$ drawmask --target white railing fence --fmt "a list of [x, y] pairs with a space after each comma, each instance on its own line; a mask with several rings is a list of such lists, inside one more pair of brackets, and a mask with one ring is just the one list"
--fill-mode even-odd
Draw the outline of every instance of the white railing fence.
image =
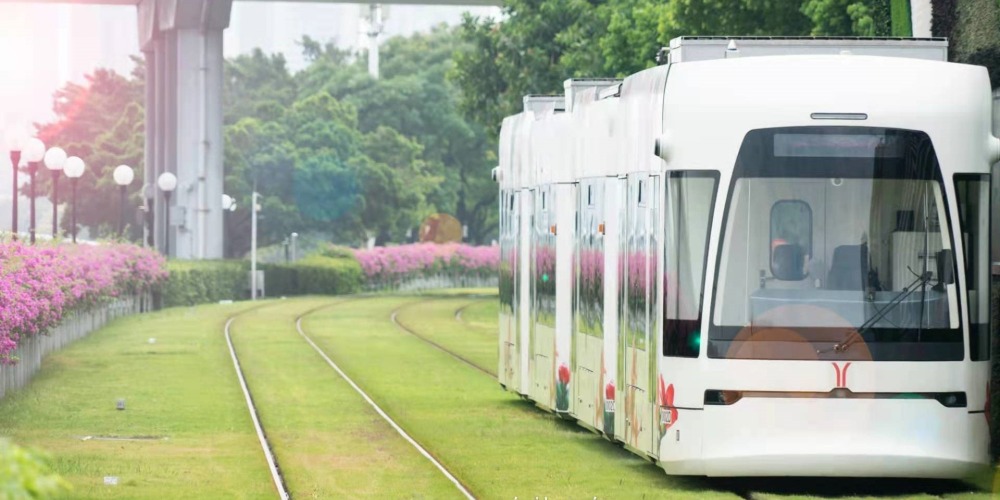
[[452, 288], [485, 288], [498, 286], [498, 276], [492, 276], [487, 277], [472, 275], [438, 274], [436, 275], [411, 277], [392, 282], [372, 282], [364, 285], [365, 291], [389, 291], [410, 292]]
[[41, 367], [43, 358], [48, 354], [54, 352], [102, 327], [109, 322], [120, 317], [152, 310], [152, 298], [148, 293], [118, 299], [92, 309], [68, 314], [59, 325], [44, 335], [39, 335], [21, 339], [18, 347], [13, 353], [19, 360], [14, 364], [0, 365], [0, 400], [12, 392], [26, 386]]

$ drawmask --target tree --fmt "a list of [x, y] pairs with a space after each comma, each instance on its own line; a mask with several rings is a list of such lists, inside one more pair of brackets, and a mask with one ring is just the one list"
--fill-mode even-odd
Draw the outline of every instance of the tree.
[[876, 0], [671, 0], [662, 3], [652, 0], [515, 0], [505, 5], [503, 22], [488, 18], [464, 17], [460, 32], [464, 45], [455, 55], [456, 68], [450, 77], [461, 92], [460, 108], [466, 117], [496, 134], [503, 117], [520, 111], [522, 95], [561, 93], [563, 80], [571, 77], [624, 76], [652, 66], [657, 51], [675, 37], [697, 35], [758, 36], [851, 35], [870, 35], [874, 33], [874, 23], [868, 3]]
[[[143, 186], [144, 116], [142, 103], [145, 73], [141, 58], [132, 58], [136, 65], [129, 78], [107, 69], [98, 69], [85, 77], [86, 84], [68, 83], [54, 94], [53, 109], [57, 117], [54, 122], [38, 126], [38, 135], [48, 146], [59, 145], [70, 155], [82, 157], [87, 162], [87, 169], [78, 183], [77, 219], [80, 225], [89, 227], [96, 236], [115, 236], [120, 210], [116, 186], [111, 177], [111, 172], [118, 164], [126, 164], [132, 167], [136, 175], [127, 202], [126, 213], [138, 214], [141, 203], [141, 190], [136, 187]], [[51, 193], [51, 177], [40, 171], [36, 178], [38, 193]], [[135, 241], [141, 238], [141, 226], [134, 219], [125, 221], [130, 226], [126, 237]], [[62, 203], [68, 202], [69, 183], [64, 180], [60, 183]], [[61, 227], [69, 232], [71, 219], [64, 216]]]

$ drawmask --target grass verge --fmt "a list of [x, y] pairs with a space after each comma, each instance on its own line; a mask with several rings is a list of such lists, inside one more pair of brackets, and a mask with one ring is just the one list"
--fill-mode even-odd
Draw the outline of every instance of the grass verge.
[[[226, 317], [251, 306], [245, 303], [226, 306], [215, 305], [175, 309], [121, 319], [45, 359], [42, 369], [30, 385], [0, 402], [0, 434], [17, 443], [44, 449], [52, 455], [55, 470], [74, 486], [73, 498], [233, 498], [274, 496], [274, 491], [225, 344], [222, 330]], [[105, 486], [104, 476], [118, 476], [118, 486]], [[125, 398], [126, 410], [116, 411], [116, 399]], [[134, 441], [106, 438], [141, 438]]]

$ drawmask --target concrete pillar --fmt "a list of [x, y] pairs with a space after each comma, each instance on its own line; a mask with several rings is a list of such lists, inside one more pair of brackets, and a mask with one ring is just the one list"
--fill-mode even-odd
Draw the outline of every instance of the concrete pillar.
[[158, 132], [158, 120], [156, 100], [156, 88], [158, 76], [156, 51], [151, 46], [144, 49], [146, 86], [145, 87], [145, 116], [144, 120], [145, 134], [144, 138], [143, 183], [141, 189], [143, 200], [143, 246], [155, 245], [152, 238], [153, 233], [152, 220], [150, 212], [155, 207], [155, 181], [157, 176], [156, 163], [157, 165], [156, 149], [157, 143], [154, 138]]
[[[143, 0], [139, 5], [140, 43], [154, 69], [147, 82], [155, 87], [146, 95], [148, 113], [147, 118], [147, 182], [152, 188], [146, 195], [154, 211], [154, 238], [156, 248], [170, 256], [185, 259], [213, 259], [223, 257], [223, 216], [221, 206], [223, 187], [222, 89], [223, 83], [223, 30], [228, 27], [232, 0]], [[162, 173], [170, 171], [178, 177], [178, 185], [167, 208], [163, 194], [155, 187], [156, 178]], [[164, 227], [166, 210], [170, 210], [171, 227]], [[168, 232], [170, 249], [164, 246]]]
[[207, 141], [205, 145], [205, 161], [208, 171], [215, 174], [207, 176], [204, 206], [206, 223], [204, 224], [206, 249], [204, 258], [218, 259], [224, 257], [224, 213], [222, 209], [222, 196], [224, 192], [224, 154], [223, 109], [222, 105], [224, 80], [223, 29], [209, 31], [205, 36], [207, 64], [205, 71], [206, 87], [205, 95], [209, 104], [206, 108]]

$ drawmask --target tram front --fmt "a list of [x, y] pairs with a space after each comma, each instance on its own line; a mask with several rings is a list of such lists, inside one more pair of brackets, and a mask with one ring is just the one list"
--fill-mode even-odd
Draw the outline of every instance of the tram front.
[[[774, 111], [757, 127], [748, 116], [720, 129], [740, 137], [731, 172], [723, 169], [715, 214], [714, 251], [707, 251], [705, 289], [698, 380], [690, 382], [702, 390], [699, 458], [675, 456], [682, 469], [712, 475], [880, 476], [885, 477], [962, 477], [988, 462], [989, 290], [989, 122], [976, 104], [990, 93], [977, 72], [952, 64], [861, 58], [830, 58], [831, 64], [853, 76], [837, 78], [828, 70], [805, 78], [832, 78], [834, 87], [818, 87], [819, 106], [777, 78], [759, 92]], [[943, 95], [948, 90], [934, 87], [964, 80], [976, 96], [945, 103], [928, 99], [915, 111], [911, 93], [893, 94], [888, 85], [920, 85], [904, 76], [933, 68], [949, 75], [924, 82], [923, 95]], [[880, 64], [907, 68], [899, 80], [870, 75]], [[669, 472], [672, 441], [680, 441], [680, 431], [662, 441], [661, 455]], [[758, 112], [751, 89], [736, 116]], [[773, 107], [776, 94], [785, 93], [788, 106]], [[664, 374], [671, 380], [670, 359], [663, 359]], [[822, 94], [828, 88], [838, 99]]]

